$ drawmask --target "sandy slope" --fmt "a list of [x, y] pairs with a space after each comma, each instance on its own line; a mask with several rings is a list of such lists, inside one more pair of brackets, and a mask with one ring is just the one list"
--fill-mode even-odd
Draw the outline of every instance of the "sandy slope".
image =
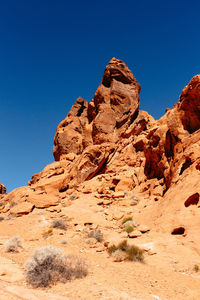
[[[17, 281], [17, 271], [14, 280], [9, 271], [7, 275], [0, 273], [0, 299], [25, 299], [29, 300], [42, 299], [121, 299], [139, 299], [143, 300], [160, 299], [164, 300], [171, 299], [191, 299], [195, 300], [200, 298], [200, 272], [194, 272], [194, 265], [199, 263], [198, 247], [190, 235], [173, 236], [168, 232], [162, 232], [152, 227], [150, 231], [135, 239], [128, 239], [129, 243], [151, 248], [151, 252], [145, 252], [145, 263], [129, 262], [115, 262], [108, 255], [102, 243], [90, 244], [86, 243], [89, 228], [87, 223], [92, 223], [92, 227], [98, 226], [104, 234], [104, 241], [118, 241], [124, 238], [125, 234], [121, 226], [121, 220], [107, 220], [112, 213], [126, 215], [130, 212], [130, 207], [120, 205], [103, 208], [98, 205], [94, 195], [83, 195], [74, 201], [71, 206], [61, 208], [61, 212], [50, 212], [46, 210], [35, 210], [29, 215], [2, 221], [0, 225], [0, 256], [10, 260], [24, 273], [24, 263], [32, 254], [34, 250], [42, 246], [50, 244], [63, 249], [66, 254], [75, 253], [86, 259], [88, 265], [89, 273], [87, 277], [63, 284], [59, 283], [47, 289], [33, 289], [26, 284], [24, 275], [21, 280]], [[17, 253], [6, 253], [3, 245], [8, 238], [16, 235], [22, 237], [24, 249]], [[48, 229], [54, 219], [67, 217], [69, 217], [67, 231], [53, 229], [53, 235], [46, 239], [41, 236]], [[141, 218], [140, 207], [135, 206], [133, 210], [133, 216], [137, 222]], [[68, 241], [67, 245], [60, 244], [63, 239]], [[80, 215], [80, 208], [83, 213]]]

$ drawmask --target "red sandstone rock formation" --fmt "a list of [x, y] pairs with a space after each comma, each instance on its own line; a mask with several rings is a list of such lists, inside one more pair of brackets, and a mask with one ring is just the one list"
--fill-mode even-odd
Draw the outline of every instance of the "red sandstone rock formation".
[[88, 145], [99, 145], [103, 143], [117, 143], [120, 136], [124, 134], [127, 128], [131, 125], [138, 115], [139, 107], [139, 98], [140, 86], [131, 72], [123, 62], [114, 58], [113, 58], [105, 69], [101, 85], [98, 88], [94, 96], [93, 100], [89, 103], [81, 98], [78, 98], [66, 118], [59, 125], [57, 129], [54, 141], [54, 147], [53, 152], [56, 161], [64, 159], [68, 153], [73, 153], [79, 156]]
[[[161, 204], [160, 209], [167, 214], [169, 210], [172, 217], [171, 221], [173, 224], [173, 215], [178, 211], [182, 211], [183, 220], [190, 204], [197, 207], [200, 191], [200, 75], [195, 76], [183, 90], [178, 101], [160, 120], [156, 121], [147, 113], [139, 110], [139, 98], [140, 86], [127, 66], [121, 61], [113, 58], [105, 69], [102, 81], [90, 103], [85, 100], [78, 98], [65, 119], [58, 126], [55, 137], [53, 150], [55, 161], [38, 174], [34, 174], [27, 187], [17, 189], [4, 197], [5, 202], [16, 200], [20, 203], [24, 201], [29, 202], [34, 206], [29, 207], [29, 212], [34, 207], [47, 207], [51, 205], [56, 205], [70, 194], [76, 190], [84, 192], [95, 192], [107, 199], [115, 197], [113, 193], [119, 193], [125, 190], [150, 199], [159, 200], [164, 199], [165, 204]], [[97, 180], [99, 174], [104, 174], [102, 181]], [[156, 219], [160, 212], [158, 208], [154, 213]]]

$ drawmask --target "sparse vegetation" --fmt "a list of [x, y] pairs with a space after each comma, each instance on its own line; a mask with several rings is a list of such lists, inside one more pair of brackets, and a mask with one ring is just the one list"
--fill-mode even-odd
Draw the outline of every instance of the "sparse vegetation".
[[120, 262], [125, 260], [126, 259], [126, 255], [125, 252], [119, 249], [116, 250], [116, 251], [112, 253], [112, 256], [115, 262]]
[[26, 281], [34, 287], [46, 287], [57, 282], [58, 281], [65, 282], [72, 279], [77, 278], [82, 278], [88, 274], [88, 269], [86, 264], [84, 260], [78, 257], [72, 256], [65, 256], [61, 250], [57, 248], [51, 246], [47, 246], [36, 250], [33, 256], [27, 262], [25, 266], [26, 272]]
[[126, 221], [124, 224], [123, 223], [124, 227], [130, 226], [130, 224], [133, 228], [134, 227], [136, 226], [136, 222], [131, 220]]
[[[113, 256], [115, 257], [116, 253], [114, 252], [120, 253], [120, 257], [122, 257], [122, 253], [123, 251], [124, 260], [126, 260], [142, 262], [144, 261], [144, 250], [134, 245], [130, 246], [131, 245], [128, 245], [126, 240], [125, 240], [116, 245], [112, 245], [109, 247], [108, 248], [108, 253]], [[118, 260], [117, 260], [115, 261], [120, 261]]]
[[134, 229], [135, 228], [131, 225], [129, 225], [125, 227], [125, 231], [128, 233], [131, 233]]
[[49, 229], [46, 231], [42, 233], [43, 238], [46, 239], [50, 236], [54, 235], [53, 234], [53, 231], [51, 227], [50, 229]]
[[132, 217], [125, 217], [124, 219], [123, 217], [122, 224], [123, 224], [127, 222], [128, 221], [132, 221]]
[[56, 228], [64, 230], [68, 229], [67, 228], [67, 226], [65, 222], [61, 219], [56, 219], [58, 220], [54, 220], [52, 224], [52, 228]]
[[24, 247], [22, 247], [22, 242], [21, 238], [17, 237], [12, 237], [12, 238], [8, 240], [5, 244], [5, 248], [6, 252], [19, 252], [19, 249]]
[[88, 238], [95, 238], [98, 242], [102, 242], [103, 240], [103, 234], [99, 229], [95, 229], [95, 230], [90, 231], [88, 235]]

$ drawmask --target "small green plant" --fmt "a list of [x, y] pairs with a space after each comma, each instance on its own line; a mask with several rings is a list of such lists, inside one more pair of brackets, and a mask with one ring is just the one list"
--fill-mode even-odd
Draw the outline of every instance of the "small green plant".
[[195, 272], [199, 272], [200, 268], [200, 266], [197, 264], [194, 265], [194, 270]]
[[58, 220], [54, 220], [52, 224], [52, 228], [56, 228], [64, 230], [68, 229], [67, 228], [67, 226], [65, 222], [61, 219], [56, 219]]
[[112, 255], [116, 252], [120, 253], [123, 252], [124, 256], [124, 260], [134, 261], [143, 262], [144, 260], [144, 250], [134, 245], [128, 245], [127, 241], [125, 240], [116, 245], [112, 245], [109, 247], [108, 248], [108, 252], [111, 256]]
[[22, 247], [22, 242], [21, 238], [17, 237], [12, 237], [12, 238], [8, 240], [5, 244], [5, 248], [6, 252], [19, 252], [19, 249], [24, 247]]
[[122, 224], [123, 224], [127, 222], [128, 221], [132, 221], [132, 217], [125, 217], [124, 219], [123, 217]]
[[43, 238], [46, 239], [51, 236], [53, 235], [53, 231], [51, 227], [50, 229], [49, 229], [46, 231], [42, 233]]
[[99, 229], [95, 229], [95, 230], [90, 231], [88, 235], [88, 238], [95, 238], [98, 242], [102, 242], [103, 240], [103, 234]]
[[46, 287], [57, 282], [58, 281], [65, 282], [72, 279], [77, 278], [82, 278], [88, 274], [88, 269], [86, 264], [84, 260], [78, 257], [74, 256], [65, 256], [61, 250], [57, 248], [51, 246], [47, 246], [36, 250], [32, 257], [28, 260], [25, 266], [26, 273], [25, 274], [27, 282], [34, 287]]
[[125, 227], [125, 231], [128, 233], [131, 233], [134, 229], [135, 228], [131, 225], [129, 225]]

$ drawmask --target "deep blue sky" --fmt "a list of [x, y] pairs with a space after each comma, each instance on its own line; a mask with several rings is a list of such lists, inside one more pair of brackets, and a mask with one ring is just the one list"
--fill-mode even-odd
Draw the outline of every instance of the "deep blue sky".
[[163, 115], [166, 107], [172, 107], [177, 100], [182, 89], [195, 74], [199, 73], [200, 65], [200, 20], [199, 16], [200, 6], [200, 1], [170, 1], [145, 0], [103, 1], [31, 0], [7, 0], [0, 2], [0, 130], [0, 182], [6, 185], [9, 192], [19, 186], [26, 185], [32, 174], [41, 170], [47, 164], [53, 161], [52, 149], [54, 135], [58, 124], [63, 119], [78, 96], [90, 101], [101, 80], [104, 69], [106, 65], [112, 57], [122, 59], [132, 71], [142, 88], [140, 97], [141, 103], [141, 109], [146, 110], [157, 119]]

